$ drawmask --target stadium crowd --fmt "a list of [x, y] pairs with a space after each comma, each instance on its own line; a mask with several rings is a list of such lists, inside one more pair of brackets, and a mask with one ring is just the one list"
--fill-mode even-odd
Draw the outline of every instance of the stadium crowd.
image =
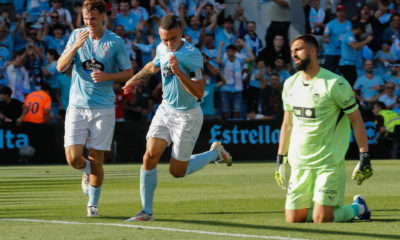
[[[173, 14], [179, 19], [186, 40], [196, 46], [203, 54], [206, 85], [205, 92], [201, 106], [206, 118], [227, 120], [232, 119], [281, 119], [283, 112], [281, 94], [283, 83], [295, 70], [291, 61], [289, 44], [290, 0], [259, 0], [257, 4], [269, 4], [266, 16], [271, 22], [263, 37], [256, 34], [256, 21], [245, 17], [242, 1], [238, 0], [233, 14], [226, 17], [224, 12], [225, 6], [224, 1], [206, 0], [108, 0], [105, 26], [120, 36], [124, 41], [135, 73], [154, 58], [156, 46], [160, 43], [157, 24], [162, 15]], [[67, 108], [72, 68], [61, 74], [56, 70], [57, 60], [62, 53], [72, 31], [84, 27], [81, 10], [82, 1], [44, 0], [0, 0], [0, 7], [0, 108], [0, 118], [3, 123], [13, 122], [18, 124], [23, 121], [39, 123], [44, 122], [62, 122]], [[314, 35], [321, 44], [319, 60], [324, 67], [345, 77], [353, 87], [362, 110], [372, 112], [375, 101], [384, 103], [383, 107], [396, 113], [397, 118], [400, 111], [400, 0], [379, 0], [375, 1], [357, 0], [348, 1], [302, 0], [305, 22], [305, 32]], [[116, 121], [141, 121], [150, 120], [162, 98], [161, 75], [142, 80], [128, 95], [123, 93], [121, 83], [114, 83], [116, 98]], [[388, 115], [376, 113], [383, 118], [381, 125], [387, 127]], [[31, 117], [29, 113], [41, 113], [41, 118]], [[386, 129], [393, 134], [395, 128], [391, 127]], [[382, 129], [382, 137], [386, 134]]]

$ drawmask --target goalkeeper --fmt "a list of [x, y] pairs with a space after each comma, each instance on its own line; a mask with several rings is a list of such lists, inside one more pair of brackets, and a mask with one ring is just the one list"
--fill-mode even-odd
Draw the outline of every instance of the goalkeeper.
[[291, 174], [287, 190], [287, 196], [285, 210], [286, 222], [301, 222], [312, 221], [316, 223], [329, 222], [343, 222], [354, 218], [361, 219], [370, 219], [371, 213], [362, 195], [355, 195], [353, 204], [343, 205], [346, 177], [345, 162], [344, 158], [349, 145], [351, 122], [360, 153], [360, 161], [355, 170], [352, 177], [359, 185], [373, 174], [368, 151], [368, 141], [364, 124], [351, 87], [345, 79], [319, 66], [318, 61], [318, 41], [311, 35], [301, 35], [293, 40], [291, 44], [291, 53], [298, 72], [285, 81], [282, 97], [285, 111], [281, 131], [277, 160], [277, 170], [275, 177], [278, 183], [282, 188], [286, 188], [284, 168], [286, 158], [291, 166]]

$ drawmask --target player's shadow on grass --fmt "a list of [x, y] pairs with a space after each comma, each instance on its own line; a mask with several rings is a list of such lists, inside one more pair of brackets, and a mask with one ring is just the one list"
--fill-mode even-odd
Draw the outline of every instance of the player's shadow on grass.
[[203, 225], [220, 226], [233, 227], [238, 228], [249, 229], [268, 230], [283, 231], [300, 232], [322, 234], [332, 234], [349, 236], [349, 235], [357, 237], [367, 237], [385, 239], [400, 239], [400, 235], [381, 234], [367, 233], [355, 232], [345, 231], [325, 230], [317, 229], [303, 228], [293, 227], [297, 224], [288, 224], [288, 226], [269, 226], [249, 224], [223, 222], [217, 221], [195, 220], [187, 220], [165, 219], [157, 219], [158, 222], [172, 222], [194, 224]]

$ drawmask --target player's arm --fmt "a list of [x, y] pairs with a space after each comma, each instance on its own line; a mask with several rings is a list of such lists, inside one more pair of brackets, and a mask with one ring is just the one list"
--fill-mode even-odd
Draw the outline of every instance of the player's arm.
[[128, 80], [123, 88], [125, 94], [128, 94], [132, 88], [133, 87], [142, 79], [150, 76], [160, 71], [160, 68], [155, 66], [152, 62], [149, 62], [143, 67], [141, 71], [134, 75]]
[[204, 93], [204, 88], [205, 86], [203, 77], [201, 75], [201, 79], [192, 79], [183, 72], [180, 69], [178, 60], [175, 55], [170, 56], [170, 57], [168, 65], [170, 66], [172, 71], [182, 84], [187, 91], [198, 100], [199, 100], [203, 97]]
[[22, 123], [23, 119], [28, 112], [29, 111], [28, 106], [24, 104], [23, 106], [22, 104], [22, 112], [19, 118], [16, 119], [17, 126], [18, 125], [20, 125]]
[[94, 71], [90, 74], [94, 82], [97, 83], [108, 81], [123, 82], [128, 80], [133, 75], [133, 71], [132, 69], [128, 69], [115, 73], [107, 73], [100, 71]]
[[282, 122], [280, 135], [278, 151], [276, 162], [276, 164], [275, 179], [277, 183], [282, 189], [286, 189], [286, 171], [287, 155], [289, 147], [290, 140], [293, 123], [292, 122], [292, 112], [290, 111], [285, 111], [284, 114], [283, 122]]
[[373, 38], [370, 34], [365, 40], [359, 42], [355, 41], [350, 42], [349, 45], [351, 47], [355, 50], [358, 51], [362, 49], [362, 48], [370, 42], [371, 42]]
[[89, 36], [89, 31], [82, 31], [80, 32], [79, 32], [74, 43], [69, 49], [65, 51], [63, 55], [58, 59], [57, 64], [57, 71], [61, 72], [65, 72], [69, 66], [72, 62], [75, 55], [77, 51], [84, 43], [88, 38]]
[[358, 185], [361, 185], [363, 181], [371, 177], [373, 173], [372, 167], [371, 167], [369, 151], [368, 146], [368, 140], [363, 119], [362, 118], [359, 109], [347, 115], [352, 125], [355, 138], [359, 148], [360, 154], [360, 160], [354, 170], [352, 175], [352, 179], [356, 181]]

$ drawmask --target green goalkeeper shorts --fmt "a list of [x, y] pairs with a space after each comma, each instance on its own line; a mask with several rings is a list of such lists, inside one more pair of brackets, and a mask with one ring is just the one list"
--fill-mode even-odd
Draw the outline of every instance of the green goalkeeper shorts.
[[315, 202], [321, 205], [332, 206], [339, 206], [343, 205], [346, 177], [345, 161], [342, 161], [340, 164], [334, 167], [313, 169], [302, 169], [292, 168], [289, 182], [285, 210], [294, 210], [308, 208], [312, 208]]

